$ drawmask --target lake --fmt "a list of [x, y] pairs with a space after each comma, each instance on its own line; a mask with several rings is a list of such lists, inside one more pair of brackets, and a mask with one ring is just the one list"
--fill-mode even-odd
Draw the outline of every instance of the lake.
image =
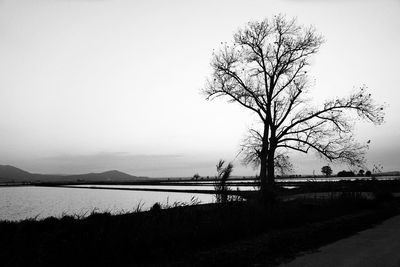
[[[164, 205], [172, 205], [175, 203], [190, 203], [193, 198], [203, 203], [210, 203], [214, 201], [214, 195], [210, 194], [167, 192], [137, 191], [130, 191], [107, 189], [92, 189], [82, 188], [91, 186], [102, 187], [111, 187], [139, 189], [148, 188], [178, 190], [212, 190], [215, 188], [206, 181], [196, 181], [197, 184], [188, 182], [184, 185], [179, 186], [175, 185], [158, 185], [154, 186], [146, 185], [91, 185], [77, 186], [73, 188], [28, 186], [0, 187], [0, 220], [10, 220], [15, 221], [30, 218], [36, 218], [40, 219], [52, 216], [59, 217], [65, 214], [82, 216], [89, 215], [92, 211], [100, 212], [109, 211], [114, 214], [133, 211], [139, 206], [145, 211], [158, 202]], [[330, 178], [322, 178], [305, 178], [277, 179], [278, 183], [317, 181], [317, 182], [360, 179], [360, 177]], [[240, 190], [256, 190], [253, 186], [240, 185]], [[400, 177], [387, 176], [377, 178], [383, 180], [399, 179]], [[238, 186], [232, 186], [231, 189], [236, 190]], [[296, 188], [292, 186], [285, 186], [288, 188]], [[241, 181], [244, 183], [249, 181]]]
[[149, 209], [154, 203], [158, 202], [164, 205], [172, 205], [175, 203], [189, 203], [194, 199], [204, 203], [210, 203], [214, 201], [214, 195], [210, 194], [177, 193], [169, 192], [133, 191], [109, 190], [100, 190], [77, 188], [44, 187], [34, 186], [18, 186], [16, 187], [0, 187], [0, 220], [7, 220], [16, 221], [29, 218], [35, 218], [40, 219], [52, 216], [59, 217], [65, 214], [83, 216], [88, 215], [93, 211], [100, 212], [109, 211], [114, 214], [130, 212], [141, 206], [143, 211]]

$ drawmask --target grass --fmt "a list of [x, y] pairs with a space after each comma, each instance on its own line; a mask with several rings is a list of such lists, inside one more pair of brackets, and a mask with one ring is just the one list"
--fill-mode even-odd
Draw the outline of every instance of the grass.
[[[348, 194], [344, 194], [337, 198], [316, 201], [312, 199], [280, 202], [266, 209], [252, 202], [235, 202], [189, 206], [176, 203], [170, 208], [160, 206], [144, 212], [135, 212], [128, 214], [112, 215], [108, 213], [93, 213], [86, 217], [65, 216], [61, 218], [48, 218], [40, 221], [28, 220], [17, 222], [0, 222], [0, 257], [3, 266], [110, 266], [178, 264], [193, 265], [197, 262], [201, 265], [211, 265], [220, 261], [222, 265], [226, 259], [217, 255], [218, 249], [236, 242], [240, 244], [237, 250], [247, 248], [241, 241], [246, 240], [255, 243], [261, 237], [268, 237], [267, 251], [274, 251], [268, 255], [262, 249], [256, 259], [272, 262], [290, 250], [291, 238], [288, 233], [295, 233], [293, 238], [302, 240], [312, 234], [325, 240], [324, 236], [330, 236], [323, 229], [332, 224], [327, 222], [340, 217], [369, 212], [371, 217], [377, 220], [396, 213], [397, 202], [379, 202]], [[363, 226], [364, 218], [354, 220]], [[235, 253], [231, 253], [228, 258], [240, 257]], [[249, 252], [245, 252], [242, 256], [245, 260]], [[184, 255], [199, 255], [192, 258]], [[333, 234], [334, 238], [343, 235]], [[310, 242], [315, 245], [321, 242]], [[303, 249], [308, 245], [302, 245]], [[192, 204], [196, 204], [195, 199]]]

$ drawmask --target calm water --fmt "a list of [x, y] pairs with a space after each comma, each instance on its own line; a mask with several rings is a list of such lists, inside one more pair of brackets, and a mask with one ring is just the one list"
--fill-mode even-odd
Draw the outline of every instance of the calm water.
[[58, 217], [64, 214], [73, 215], [87, 215], [94, 211], [109, 211], [112, 213], [128, 212], [134, 210], [139, 205], [143, 205], [142, 210], [149, 209], [155, 202], [172, 205], [176, 202], [181, 202], [190, 203], [192, 197], [196, 198], [203, 203], [209, 203], [214, 201], [214, 196], [209, 194], [172, 193], [166, 192], [132, 191], [110, 190], [101, 190], [77, 188], [67, 188], [23, 186], [19, 187], [0, 187], [0, 220], [19, 220], [36, 217], [39, 219], [52, 216]]
[[[175, 185], [158, 185], [154, 186], [144, 185], [76, 185], [76, 187], [81, 187], [79, 188], [88, 187], [105, 187], [112, 188], [110, 187], [118, 188], [122, 188], [143, 189], [147, 189], [152, 188], [169, 190], [215, 190], [213, 185], [208, 185], [187, 185], [187, 184], [183, 186]], [[242, 186], [242, 184], [239, 188], [239, 186], [230, 186], [231, 191], [232, 190], [254, 190], [257, 188], [253, 186]]]
[[[73, 215], [88, 215], [94, 210], [99, 212], [106, 211], [113, 213], [129, 212], [136, 209], [137, 205], [142, 205], [142, 210], [148, 210], [156, 201], [165, 205], [172, 205], [176, 202], [186, 203], [190, 203], [193, 197], [202, 203], [209, 203], [214, 201], [214, 195], [208, 194], [179, 193], [171, 192], [132, 191], [114, 190], [107, 189], [101, 190], [96, 189], [74, 188], [40, 187], [27, 186], [19, 187], [0, 187], [0, 220], [19, 220], [36, 217], [39, 219], [52, 216], [58, 217], [64, 214]], [[193, 185], [187, 186], [178, 186], [160, 185], [156, 186], [134, 185], [115, 185], [115, 187], [138, 188], [179, 189], [186, 190], [196, 189], [205, 190], [214, 190], [213, 186], [206, 185], [200, 186]], [[299, 181], [324, 181], [328, 179], [332, 181], [332, 178], [302, 178], [298, 179], [281, 179], [282, 182]], [[255, 188], [251, 186], [240, 186], [240, 190], [254, 190]], [[379, 177], [379, 179], [399, 179], [400, 177]], [[338, 178], [341, 180], [357, 179], [354, 177], [350, 178]], [[236, 186], [231, 186], [232, 191], [238, 189]], [[105, 187], [113, 187], [111, 184]], [[95, 187], [101, 187], [99, 184]]]

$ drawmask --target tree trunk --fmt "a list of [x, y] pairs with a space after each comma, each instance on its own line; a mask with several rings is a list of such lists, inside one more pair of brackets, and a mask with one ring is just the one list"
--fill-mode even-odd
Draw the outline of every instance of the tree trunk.
[[260, 182], [260, 190], [261, 196], [265, 195], [267, 187], [268, 187], [267, 170], [267, 158], [266, 153], [261, 152], [260, 165], [260, 172], [259, 176]]
[[270, 147], [270, 150], [268, 151], [267, 166], [267, 183], [268, 193], [267, 191], [268, 196], [267, 196], [270, 201], [276, 200], [275, 199], [275, 161], [275, 148]]
[[274, 169], [275, 171], [274, 165], [275, 145], [273, 137], [269, 141], [267, 137], [266, 139], [265, 133], [269, 133], [266, 131], [264, 131], [264, 141], [262, 147], [260, 155], [260, 180], [261, 186], [260, 190], [261, 196], [261, 201], [265, 204], [269, 204], [275, 201], [275, 180]]
[[260, 159], [260, 173], [259, 177], [260, 181], [260, 200], [264, 203], [264, 199], [267, 194], [268, 183], [267, 182], [267, 162], [268, 148], [269, 142], [268, 138], [269, 134], [269, 129], [267, 124], [265, 122], [264, 126], [264, 130], [261, 150], [259, 155]]

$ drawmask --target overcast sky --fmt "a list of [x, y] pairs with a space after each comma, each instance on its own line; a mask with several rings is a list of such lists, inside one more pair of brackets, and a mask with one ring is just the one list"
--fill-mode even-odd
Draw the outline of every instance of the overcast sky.
[[[394, 0], [319, 0], [201, 1], [179, 0], [160, 1], [138, 0], [0, 0], [0, 164], [10, 164], [33, 172], [50, 173], [78, 173], [116, 169], [135, 175], [158, 176], [214, 175], [218, 159], [234, 160], [235, 167], [234, 175], [255, 174], [254, 170], [240, 166], [240, 160], [235, 158], [246, 129], [252, 125], [254, 117], [247, 111], [222, 99], [210, 102], [205, 100], [200, 91], [211, 72], [210, 62], [212, 50], [218, 48], [221, 42], [231, 42], [234, 31], [249, 21], [269, 18], [278, 13], [297, 18], [300, 24], [308, 25], [313, 24], [327, 41], [315, 57], [309, 73], [315, 85], [311, 92], [317, 104], [330, 97], [347, 95], [356, 87], [366, 84], [378, 102], [387, 103], [386, 122], [383, 126], [359, 124], [356, 129], [357, 138], [362, 142], [371, 141], [366, 165], [382, 164], [385, 170], [398, 170], [400, 165], [400, 109], [398, 104], [400, 79], [400, 0]], [[297, 173], [319, 173], [323, 163], [313, 154], [306, 157], [295, 154], [292, 157]], [[333, 166], [334, 172], [340, 171], [343, 166]]]

